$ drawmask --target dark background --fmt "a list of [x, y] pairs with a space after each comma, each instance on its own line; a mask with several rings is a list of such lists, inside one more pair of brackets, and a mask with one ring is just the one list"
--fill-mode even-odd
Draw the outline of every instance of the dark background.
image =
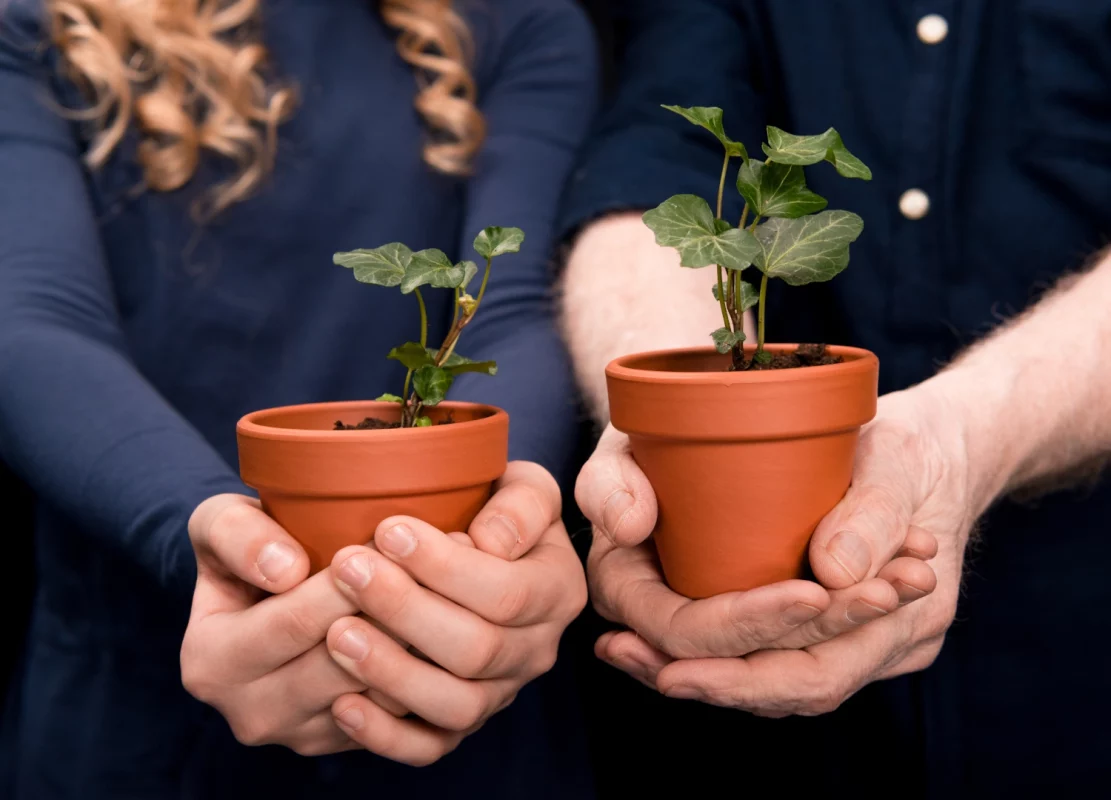
[[[899, 795], [912, 799], [923, 767], [899, 749], [900, 737], [885, 735], [898, 727], [875, 691], [863, 691], [832, 718], [761, 720], [739, 712], [666, 699], [593, 657], [593, 640], [609, 626], [589, 609], [571, 628], [564, 640], [563, 653], [575, 668], [580, 684], [591, 752], [602, 798], [619, 798], [634, 794], [653, 799], [666, 793], [681, 797], [736, 796], [758, 789], [785, 790], [790, 797], [811, 787], [824, 793], [835, 775], [876, 785], [883, 773], [900, 774]], [[4, 550], [5, 580], [0, 581], [0, 607], [4, 612], [4, 634], [9, 646], [0, 648], [0, 691], [9, 683], [26, 630], [34, 579], [32, 505], [30, 492], [0, 462], [0, 535]], [[612, 52], [616, 31], [607, 16], [605, 0], [581, 0], [597, 27], [606, 90], [614, 80]], [[566, 500], [567, 526], [583, 558], [589, 548], [590, 530], [569, 496]], [[595, 430], [584, 418], [580, 442], [583, 461], [593, 448]]]

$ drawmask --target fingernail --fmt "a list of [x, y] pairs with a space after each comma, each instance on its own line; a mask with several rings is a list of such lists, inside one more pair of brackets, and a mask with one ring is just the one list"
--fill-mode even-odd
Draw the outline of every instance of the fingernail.
[[394, 526], [379, 534], [376, 539], [376, 544], [379, 550], [395, 557], [405, 557], [412, 553], [417, 547], [417, 541], [411, 529], [407, 525], [400, 524]]
[[351, 556], [342, 563], [338, 572], [339, 579], [349, 587], [356, 590], [365, 588], [373, 577], [374, 565], [366, 554], [357, 554]]
[[816, 607], [803, 603], [795, 603], [782, 614], [782, 620], [784, 624], [792, 627], [796, 627], [814, 618], [820, 614], [821, 610]]
[[851, 623], [858, 624], [862, 624], [871, 621], [887, 614], [886, 610], [873, 605], [859, 599], [851, 603], [846, 612], [846, 617]]
[[270, 582], [277, 582], [287, 573], [296, 560], [296, 552], [289, 546], [280, 542], [270, 542], [263, 547], [256, 562], [256, 566], [262, 575]]
[[506, 554], [511, 554], [521, 540], [518, 527], [512, 519], [503, 515], [497, 515], [486, 522], [485, 526], [503, 547]]
[[606, 500], [603, 511], [603, 519], [604, 529], [611, 539], [615, 538], [620, 529], [626, 514], [635, 504], [635, 499], [629, 492], [620, 489], [613, 492]]
[[688, 700], [695, 700], [699, 699], [703, 696], [701, 692], [694, 688], [687, 686], [677, 685], [672, 687], [665, 692], [666, 696], [673, 699]]
[[[899, 595], [901, 604], [907, 604], [927, 595], [928, 592], [900, 580], [895, 580], [892, 585]], [[904, 601], [904, 597], [909, 598]]]
[[855, 582], [863, 580], [871, 565], [871, 554], [870, 549], [864, 540], [856, 534], [846, 531], [837, 534], [827, 546], [827, 551], [830, 555]]
[[336, 718], [338, 723], [343, 727], [352, 731], [356, 731], [360, 729], [364, 722], [364, 717], [362, 713], [358, 708], [352, 707], [338, 714]]
[[356, 662], [362, 661], [369, 654], [369, 641], [365, 633], [353, 627], [344, 632], [338, 639], [335, 646], [337, 652]]

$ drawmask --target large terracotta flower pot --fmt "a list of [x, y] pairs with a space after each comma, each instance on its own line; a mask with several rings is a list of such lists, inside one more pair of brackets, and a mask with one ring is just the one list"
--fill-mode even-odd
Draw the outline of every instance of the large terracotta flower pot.
[[[874, 354], [862, 349], [835, 346], [828, 349], [845, 360], [839, 364], [769, 371], [725, 371], [729, 358], [710, 348], [640, 353], [616, 359], [606, 369], [612, 424], [630, 437], [633, 456], [651, 482], [660, 508], [654, 538], [666, 579], [675, 591], [694, 598], [755, 587], [803, 575], [809, 539], [820, 521], [844, 495], [849, 487], [859, 429], [876, 415], [878, 362]], [[793, 352], [796, 345], [768, 345], [771, 352]]]
[[308, 552], [314, 573], [329, 565], [334, 554], [347, 545], [368, 543], [380, 521], [395, 514], [413, 515], [445, 531], [464, 531], [490, 496], [493, 482], [505, 472], [508, 448], [508, 415], [502, 410], [484, 405], [446, 402], [426, 412], [436, 424], [450, 415], [453, 423], [423, 428], [333, 431], [336, 420], [353, 425], [370, 416], [396, 422], [400, 410], [395, 403], [345, 402], [288, 406], [257, 411], [242, 418], [237, 426], [241, 476], [246, 484], [257, 490], [264, 510], [297, 539]]

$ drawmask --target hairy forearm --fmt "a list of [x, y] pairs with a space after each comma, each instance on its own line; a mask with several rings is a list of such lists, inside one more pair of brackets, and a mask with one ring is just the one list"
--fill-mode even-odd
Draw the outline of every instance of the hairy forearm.
[[599, 220], [585, 229], [576, 242], [569, 259], [562, 284], [562, 324], [579, 383], [595, 418], [603, 424], [609, 419], [604, 369], [617, 356], [657, 349], [710, 345], [709, 333], [722, 325], [719, 308], [710, 291], [717, 278], [713, 269], [680, 269], [677, 251], [656, 245], [653, 234], [642, 222], [640, 213], [621, 213]]
[[1105, 251], [1087, 274], [1067, 277], [1038, 304], [970, 350], [927, 384], [955, 407], [964, 424], [964, 436], [969, 455], [971, 490], [981, 512], [1002, 493], [1036, 484], [1096, 462], [1111, 452], [1111, 371], [1106, 367], [1111, 353], [1111, 316], [1107, 311], [1107, 298], [1111, 297], [1111, 251]]

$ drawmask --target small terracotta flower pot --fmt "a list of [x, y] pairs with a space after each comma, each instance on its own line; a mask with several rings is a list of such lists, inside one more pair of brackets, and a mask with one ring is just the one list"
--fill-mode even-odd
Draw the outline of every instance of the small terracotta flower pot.
[[446, 402], [426, 412], [436, 424], [450, 415], [453, 423], [423, 428], [335, 431], [336, 420], [353, 425], [370, 416], [395, 422], [400, 414], [396, 403], [344, 402], [289, 406], [256, 411], [240, 419], [237, 428], [241, 475], [245, 483], [258, 491], [264, 510], [305, 547], [315, 572], [329, 565], [334, 554], [347, 545], [368, 543], [381, 520], [396, 514], [413, 515], [447, 532], [464, 531], [491, 495], [493, 482], [506, 471], [508, 447], [508, 415], [502, 409], [467, 403]]
[[[800, 576], [806, 564], [808, 542], [817, 525], [848, 491], [859, 428], [874, 417], [877, 403], [878, 359], [866, 349], [833, 346], [828, 349], [845, 360], [839, 364], [770, 371], [725, 372], [729, 357], [710, 348], [640, 353], [617, 359], [606, 368], [612, 425], [629, 435], [634, 458], [650, 480], [658, 499], [659, 515], [654, 538], [667, 581], [679, 593], [694, 598], [747, 589]], [[797, 345], [767, 345], [771, 352], [793, 352]]]

